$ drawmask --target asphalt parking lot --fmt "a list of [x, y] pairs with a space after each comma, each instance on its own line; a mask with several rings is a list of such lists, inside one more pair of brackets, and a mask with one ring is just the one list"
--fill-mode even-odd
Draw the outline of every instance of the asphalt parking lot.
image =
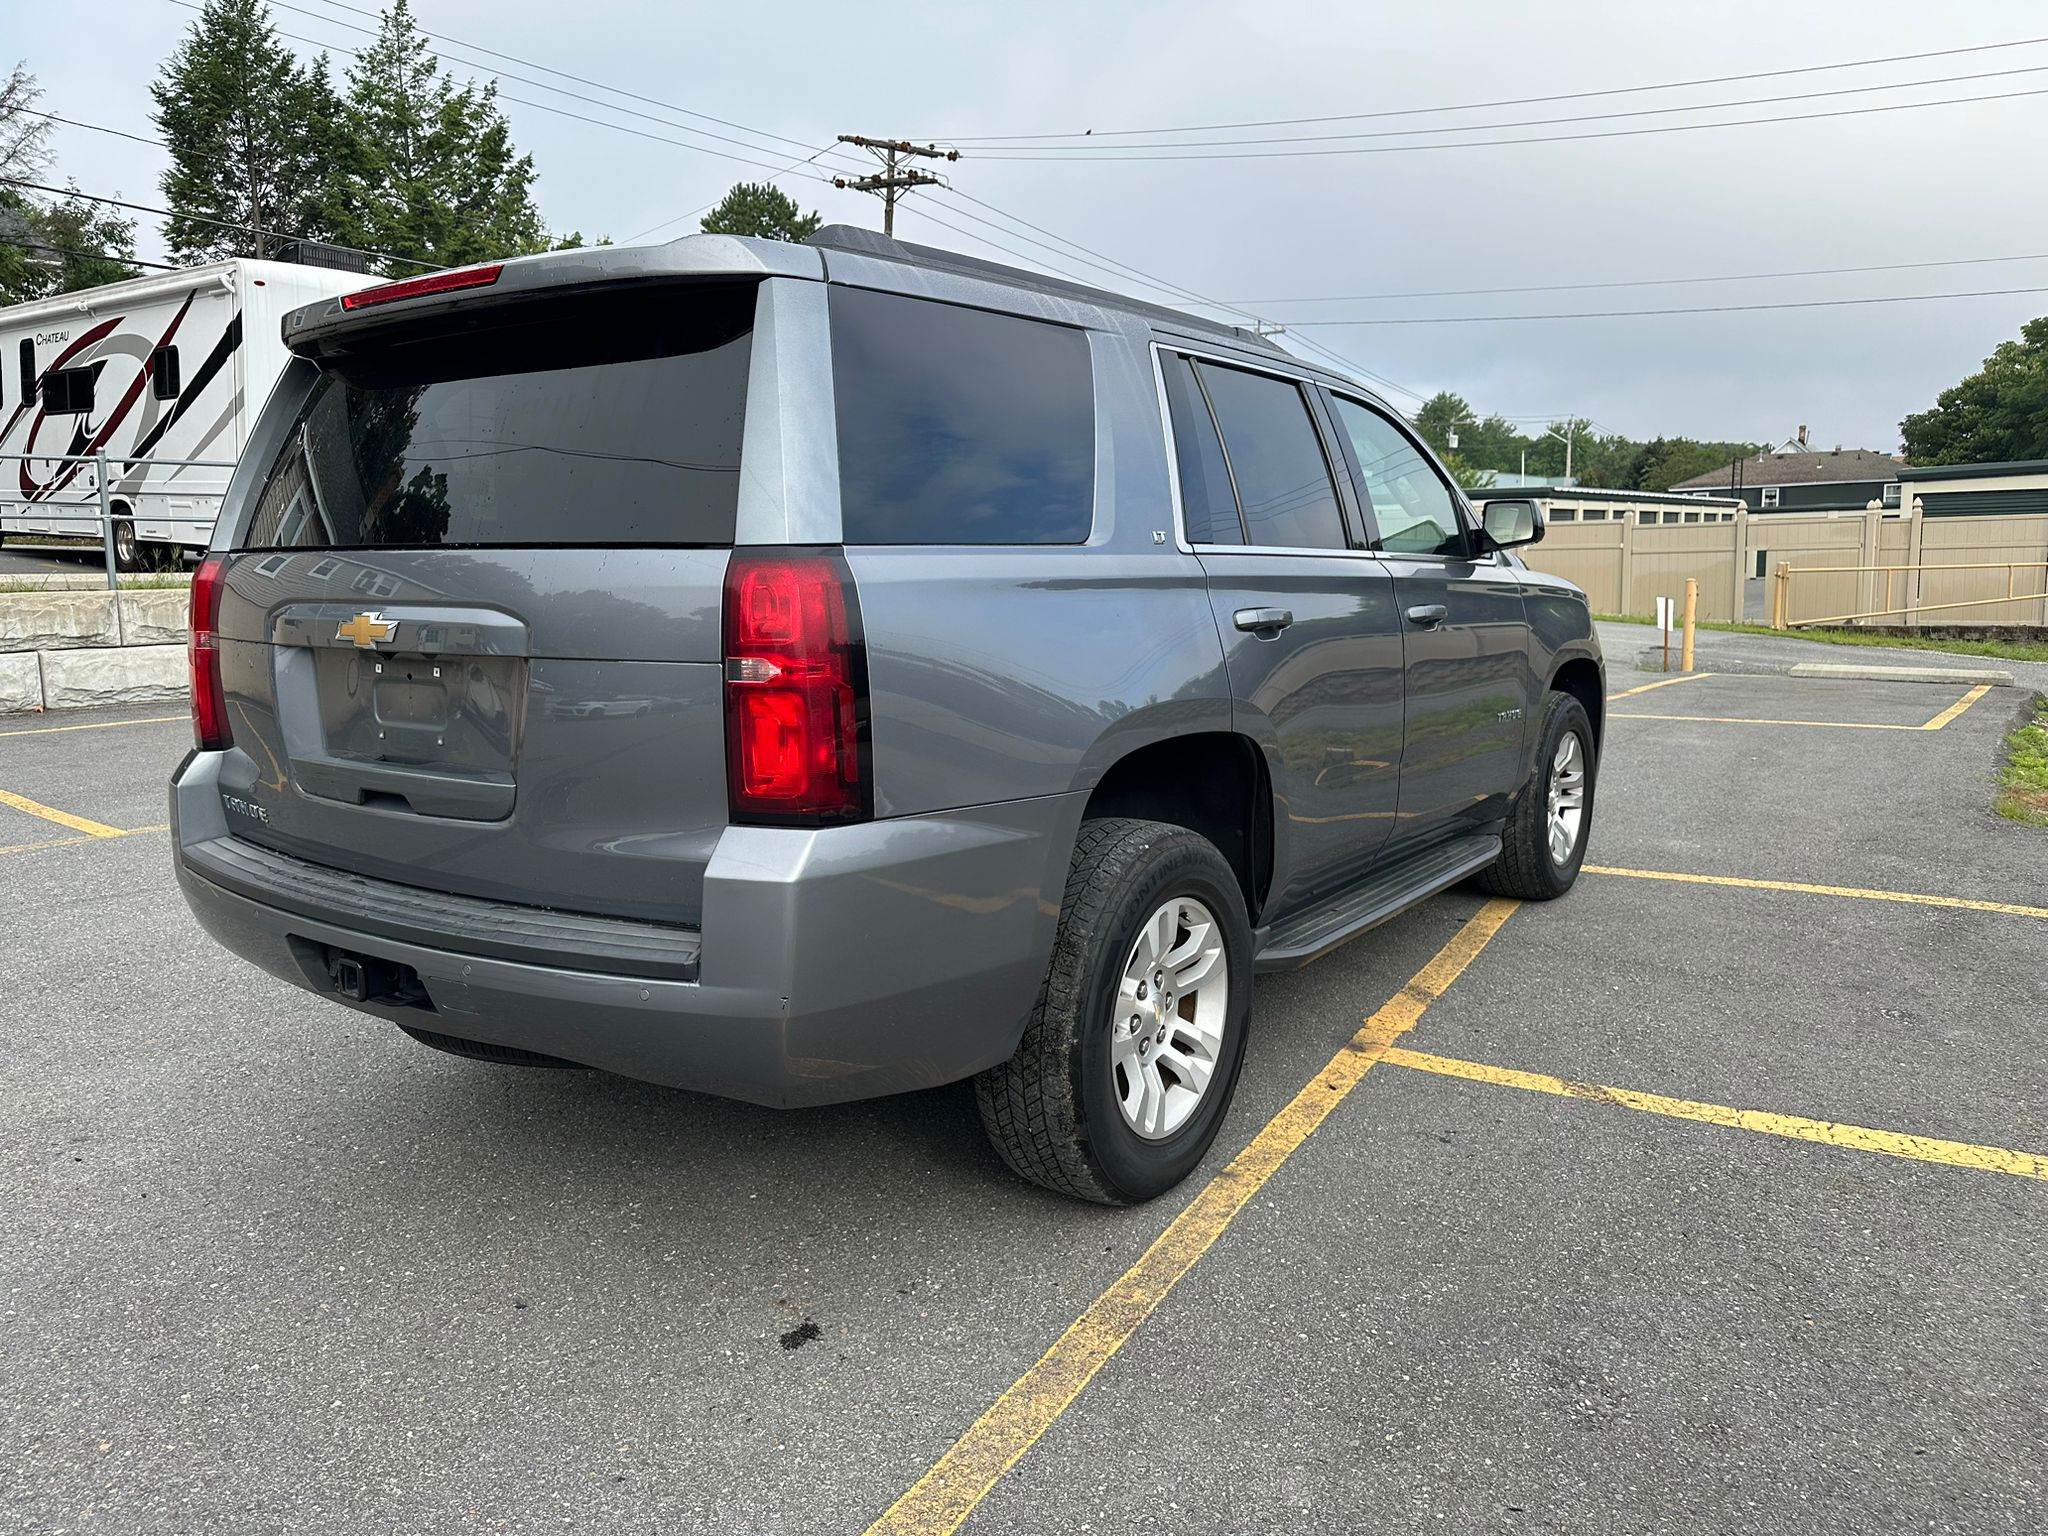
[[1246, 1077], [1218, 1148], [1185, 1190], [1137, 1211], [1085, 1208], [1013, 1182], [984, 1144], [965, 1088], [788, 1115], [584, 1073], [520, 1071], [453, 1060], [270, 980], [213, 947], [186, 915], [169, 870], [162, 785], [189, 736], [175, 709], [0, 719], [0, 1012], [7, 1043], [0, 1153], [0, 1529], [30, 1532], [1292, 1532], [2036, 1532], [2048, 1525], [2048, 965], [2048, 837], [1990, 814], [1996, 751], [2027, 690], [1709, 676], [1656, 686], [1619, 656], [1588, 873], [1563, 902], [1518, 908], [1453, 891], [1299, 973], [1260, 981]]

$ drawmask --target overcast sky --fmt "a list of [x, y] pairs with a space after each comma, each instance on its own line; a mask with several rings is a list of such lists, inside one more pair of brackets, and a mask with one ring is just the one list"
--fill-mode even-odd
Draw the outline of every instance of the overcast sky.
[[[1308, 305], [1301, 297], [1674, 278], [2048, 253], [2048, 205], [2038, 171], [2048, 147], [2048, 94], [1815, 121], [1431, 152], [1200, 161], [1006, 161], [972, 153], [945, 169], [955, 186], [1013, 215], [1187, 288], [1287, 318], [1511, 314], [1824, 299], [2048, 285], [2048, 260], [1771, 281]], [[1616, 3], [1308, 4], [1292, 0], [894, 5], [416, 0], [425, 28], [757, 130], [742, 133], [639, 102], [620, 105], [759, 145], [702, 144], [779, 166], [820, 145], [842, 131], [927, 138], [1118, 130], [1360, 113], [1594, 91], [2048, 36], [2041, 0], [1854, 0], [1800, 5], [1733, 0], [1691, 8]], [[1456, 389], [1482, 413], [1582, 415], [1631, 436], [1780, 439], [1805, 422], [1817, 444], [1895, 449], [1898, 423], [2048, 307], [2046, 292], [1923, 303], [1641, 318], [1299, 328], [1409, 390]], [[1769, 105], [1501, 131], [1500, 138], [1562, 134], [2048, 89], [2048, 45], [1874, 67], [1496, 110], [1244, 131], [1244, 137], [1382, 131], [1799, 96]], [[625, 240], [712, 200], [756, 168], [508, 101], [516, 142], [536, 158], [538, 203], [550, 227]], [[0, 29], [0, 54], [22, 57], [47, 88], [46, 109], [148, 135], [148, 84], [194, 13], [173, 0], [104, 0], [91, 7], [16, 4]], [[159, 149], [67, 126], [55, 138], [59, 172], [93, 192], [158, 202]], [[928, 214], [1051, 261], [1050, 254], [967, 221], [990, 210], [923, 192], [898, 215], [902, 237], [993, 254]], [[298, 0], [275, 21], [344, 57], [371, 19], [332, 0]], [[879, 202], [792, 175], [782, 185], [829, 220], [880, 226]], [[503, 94], [682, 140], [695, 135], [505, 79]], [[1811, 92], [2022, 69], [1995, 78], [1811, 100]], [[602, 93], [502, 60], [497, 67], [591, 95]], [[154, 220], [145, 218], [143, 255], [161, 253]]]

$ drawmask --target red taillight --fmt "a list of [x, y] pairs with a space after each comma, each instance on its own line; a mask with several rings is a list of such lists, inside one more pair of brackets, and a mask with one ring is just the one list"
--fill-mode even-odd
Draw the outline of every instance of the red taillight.
[[734, 554], [723, 585], [729, 799], [734, 820], [857, 820], [867, 815], [870, 801], [861, 761], [864, 666], [850, 581], [840, 560], [820, 554]]
[[341, 300], [343, 309], [353, 310], [405, 299], [491, 285], [497, 281], [503, 269], [502, 262], [437, 273], [430, 276], [384, 284], [344, 295]]
[[197, 748], [208, 751], [226, 750], [231, 741], [217, 639], [218, 617], [226, 560], [222, 555], [208, 555], [197, 568], [192, 579], [188, 640], [194, 732]]

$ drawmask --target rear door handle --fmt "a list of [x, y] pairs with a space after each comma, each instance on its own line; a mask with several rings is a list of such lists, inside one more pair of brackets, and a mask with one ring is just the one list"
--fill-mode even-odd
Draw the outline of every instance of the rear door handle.
[[1447, 606], [1440, 604], [1410, 606], [1406, 611], [1406, 619], [1414, 625], [1434, 627], [1443, 623], [1449, 618]]
[[1238, 630], [1257, 634], [1267, 632], [1276, 634], [1292, 624], [1293, 616], [1291, 610], [1269, 607], [1238, 609], [1234, 615], [1234, 625]]

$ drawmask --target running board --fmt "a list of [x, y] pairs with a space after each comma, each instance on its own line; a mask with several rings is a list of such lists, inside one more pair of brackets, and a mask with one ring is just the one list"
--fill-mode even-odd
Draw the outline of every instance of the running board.
[[1277, 971], [1299, 967], [1494, 863], [1502, 852], [1499, 834], [1490, 833], [1463, 837], [1428, 850], [1371, 876], [1325, 903], [1290, 917], [1265, 933], [1254, 963], [1257, 971]]

